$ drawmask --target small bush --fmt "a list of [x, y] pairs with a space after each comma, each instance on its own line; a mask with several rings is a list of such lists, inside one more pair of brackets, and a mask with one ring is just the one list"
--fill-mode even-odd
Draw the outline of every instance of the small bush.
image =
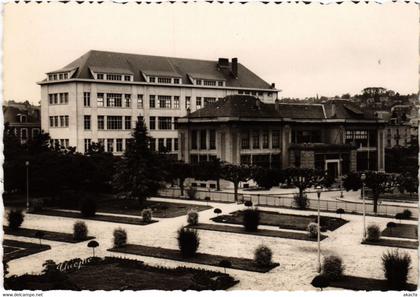
[[127, 234], [125, 230], [121, 228], [118, 228], [114, 230], [113, 235], [113, 243], [115, 248], [121, 247], [126, 245], [127, 243]]
[[149, 208], [145, 208], [147, 209], [143, 209], [141, 213], [142, 218], [143, 222], [148, 223], [150, 223], [152, 220], [152, 210]]
[[382, 257], [383, 271], [384, 269], [385, 277], [390, 288], [396, 290], [400, 290], [404, 289], [407, 283], [408, 274], [411, 268], [411, 260], [410, 256], [406, 253], [400, 253], [397, 249], [385, 252]]
[[86, 224], [82, 221], [78, 221], [74, 223], [73, 228], [73, 238], [76, 240], [84, 240], [87, 238], [88, 230]]
[[296, 194], [294, 194], [293, 199], [294, 197], [294, 202], [295, 206], [299, 209], [304, 210], [308, 208], [309, 208], [310, 202], [306, 194], [299, 195], [301, 194], [298, 193]]
[[381, 234], [379, 226], [375, 224], [372, 224], [367, 227], [367, 236], [366, 240], [369, 241], [374, 242], [379, 241]]
[[252, 201], [248, 200], [249, 201], [245, 201], [244, 205], [247, 207], [252, 207], [253, 204]]
[[272, 253], [271, 249], [266, 246], [262, 245], [261, 245], [255, 250], [254, 255], [254, 260], [257, 265], [261, 267], [267, 267], [271, 265], [272, 261]]
[[35, 198], [30, 201], [30, 211], [34, 212], [41, 211], [43, 208], [44, 204], [44, 200], [40, 198]]
[[190, 187], [186, 189], [186, 191], [188, 198], [192, 200], [196, 199], [197, 189], [194, 187]]
[[24, 215], [21, 210], [11, 210], [8, 214], [8, 225], [10, 229], [15, 230], [19, 229], [24, 220]]
[[318, 234], [318, 224], [313, 222], [312, 222], [310, 223], [309, 223], [307, 227], [308, 235], [311, 238], [317, 238]]
[[412, 215], [412, 212], [410, 210], [406, 209], [402, 212], [404, 219], [410, 219]]
[[337, 212], [335, 213], [340, 215], [340, 218], [343, 216], [341, 215], [345, 213], [345, 210], [341, 208], [339, 208], [335, 211]]
[[398, 213], [395, 215], [395, 219], [399, 220], [400, 221], [403, 219], [405, 219], [405, 217], [403, 213]]
[[243, 224], [245, 228], [246, 231], [253, 232], [258, 230], [258, 226], [260, 221], [260, 213], [258, 209], [246, 209], [243, 213]]
[[311, 283], [311, 285], [317, 288], [320, 288], [321, 291], [324, 290], [322, 289], [329, 286], [329, 280], [323, 275], [318, 275], [316, 276], [315, 276]]
[[339, 256], [332, 255], [325, 257], [323, 260], [322, 270], [322, 274], [330, 281], [334, 281], [338, 280], [342, 277], [344, 269], [342, 262], [342, 260]]
[[200, 241], [197, 231], [193, 229], [190, 229], [181, 227], [178, 231], [178, 238], [177, 236], [178, 244], [179, 248], [183, 257], [194, 257], [198, 249]]
[[222, 210], [218, 208], [216, 208], [215, 210], [214, 208], [214, 212], [217, 216], [218, 215], [222, 213]]
[[81, 203], [81, 205], [80, 210], [83, 217], [91, 217], [95, 216], [96, 210], [96, 201], [90, 198], [85, 198]]
[[197, 225], [198, 223], [199, 216], [197, 211], [191, 210], [190, 210], [187, 215], [187, 221], [189, 225]]

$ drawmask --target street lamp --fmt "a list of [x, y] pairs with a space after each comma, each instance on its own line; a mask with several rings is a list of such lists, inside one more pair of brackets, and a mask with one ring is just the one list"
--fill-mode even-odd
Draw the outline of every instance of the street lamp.
[[364, 172], [361, 176], [362, 186], [362, 190], [361, 194], [363, 202], [363, 240], [367, 239], [366, 238], [366, 217], [365, 200], [365, 196], [364, 189], [365, 185], [366, 175]]
[[340, 198], [341, 198], [345, 197], [343, 195], [343, 177], [341, 174], [339, 178], [340, 184]]
[[317, 233], [318, 251], [318, 273], [322, 272], [321, 271], [321, 257], [320, 252], [321, 254], [320, 247], [320, 198], [322, 190], [323, 189], [319, 186], [317, 186], [316, 189], [317, 196], [318, 198], [318, 216], [317, 221], [318, 219]]
[[25, 162], [26, 170], [26, 206], [28, 212], [29, 210], [29, 161], [27, 161]]

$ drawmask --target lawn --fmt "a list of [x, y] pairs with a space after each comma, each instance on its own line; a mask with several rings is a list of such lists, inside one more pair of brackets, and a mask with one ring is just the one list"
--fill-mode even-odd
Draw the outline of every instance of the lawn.
[[37, 238], [36, 233], [37, 231], [41, 231], [45, 234], [43, 235], [42, 239], [54, 241], [64, 242], [71, 243], [76, 243], [92, 239], [95, 237], [90, 236], [83, 240], [76, 240], [73, 238], [73, 234], [69, 233], [56, 232], [43, 230], [20, 228], [16, 230], [12, 230], [5, 226], [3, 226], [5, 234], [17, 236], [20, 236], [33, 238]]
[[418, 227], [417, 225], [409, 224], [396, 224], [396, 227], [392, 228], [387, 227], [382, 233], [382, 236], [391, 237], [405, 238], [412, 239], [417, 239], [418, 237]]
[[[344, 276], [338, 281], [331, 282], [329, 287], [345, 289], [349, 290], [362, 291], [388, 291], [390, 290], [386, 280], [367, 278], [352, 276]], [[417, 285], [413, 284], [408, 284], [405, 290], [410, 291], [417, 291]]]
[[[275, 230], [268, 230], [260, 229], [255, 232], [246, 231], [243, 227], [236, 227], [227, 225], [223, 225], [209, 224], [200, 223], [200, 224], [189, 226], [188, 227], [197, 229], [222, 232], [232, 233], [250, 235], [272, 237], [274, 237], [290, 239], [312, 241], [316, 241], [318, 238], [310, 238], [307, 233], [295, 232], [291, 231]], [[322, 240], [328, 237], [321, 234], [320, 239]]]
[[176, 268], [166, 268], [149, 266], [140, 261], [109, 257], [104, 259], [94, 258], [93, 262], [86, 263], [79, 269], [54, 274], [54, 278], [48, 276], [44, 274], [40, 275], [25, 275], [5, 279], [5, 288], [13, 290], [102, 290], [108, 291], [113, 290], [199, 290], [225, 290], [233, 286], [238, 282], [228, 275], [223, 273], [204, 270], [180, 267]]
[[386, 239], [382, 238], [378, 240], [380, 241], [374, 241], [376, 242], [370, 241], [363, 241], [362, 244], [371, 245], [375, 245], [400, 248], [414, 249], [418, 249], [419, 245], [418, 241], [398, 240]]
[[235, 269], [263, 273], [267, 272], [280, 264], [274, 263], [268, 267], [259, 267], [252, 259], [229, 257], [202, 253], [198, 253], [193, 257], [187, 258], [183, 258], [179, 250], [168, 249], [164, 248], [130, 244], [128, 244], [123, 247], [109, 249], [108, 251], [129, 254], [160, 258], [167, 259], [189, 263], [194, 263], [207, 265], [220, 267], [219, 263], [223, 260], [227, 260], [231, 262], [231, 269]]
[[48, 245], [43, 245], [26, 242], [24, 242], [13, 240], [9, 240], [5, 239], [3, 242], [3, 253], [4, 251], [3, 259], [4, 263], [15, 259], [24, 257], [50, 249], [51, 247]]
[[157, 220], [153, 220], [149, 223], [144, 222], [141, 217], [129, 217], [109, 215], [101, 215], [97, 214], [92, 217], [86, 217], [82, 216], [79, 212], [55, 210], [53, 209], [44, 209], [37, 211], [31, 213], [35, 213], [33, 214], [52, 216], [72, 218], [87, 220], [102, 221], [116, 223], [128, 224], [139, 225], [147, 225], [152, 223], [159, 222]]
[[[262, 225], [277, 226], [282, 229], [288, 229], [306, 231], [309, 223], [313, 222], [317, 222], [317, 216], [313, 215], [308, 216], [291, 214], [286, 214], [277, 212], [269, 211], [260, 211], [260, 224]], [[212, 220], [218, 223], [238, 224], [242, 225], [243, 221], [243, 210], [233, 212], [228, 215], [222, 215], [212, 218]], [[324, 230], [328, 230], [333, 231], [340, 227], [349, 221], [335, 217], [321, 216], [321, 228]]]

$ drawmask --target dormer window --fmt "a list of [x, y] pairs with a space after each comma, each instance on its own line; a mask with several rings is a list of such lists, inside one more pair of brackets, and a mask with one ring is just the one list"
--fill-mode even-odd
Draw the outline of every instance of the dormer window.
[[100, 73], [98, 74], [97, 75], [97, 79], [99, 80], [103, 80], [104, 79], [104, 75]]
[[131, 81], [131, 76], [129, 75], [125, 75], [124, 77], [124, 81]]
[[172, 79], [167, 77], [158, 77], [158, 83], [162, 83], [169, 84], [172, 82]]
[[208, 80], [204, 80], [203, 83], [205, 86], [216, 86], [216, 81]]
[[116, 81], [121, 81], [122, 79], [122, 75], [116, 74], [107, 74], [106, 76], [107, 80]]
[[178, 78], [174, 78], [174, 84], [180, 84], [180, 79]]
[[155, 83], [155, 77], [149, 77], [149, 82], [154, 83]]
[[218, 81], [218, 86], [224, 86], [224, 82], [222, 81]]
[[197, 79], [196, 82], [197, 85], [201, 85], [202, 84], [202, 80], [201, 79]]

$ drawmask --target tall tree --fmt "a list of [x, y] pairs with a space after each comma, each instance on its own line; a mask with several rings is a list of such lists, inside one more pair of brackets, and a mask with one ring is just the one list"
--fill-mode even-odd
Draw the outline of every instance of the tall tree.
[[227, 164], [223, 164], [222, 167], [222, 173], [221, 177], [226, 180], [232, 182], [234, 186], [234, 197], [235, 201], [238, 201], [238, 193], [239, 183], [248, 181], [251, 177], [251, 171], [249, 166], [241, 165]]
[[260, 167], [255, 167], [253, 168], [252, 169], [252, 178], [258, 185], [258, 186], [268, 190], [272, 188], [274, 186], [278, 186], [279, 183], [283, 181], [285, 177], [284, 176], [283, 172], [279, 169], [266, 168]]
[[290, 185], [296, 186], [299, 190], [299, 196], [302, 197], [305, 189], [309, 188], [313, 186], [323, 185], [323, 182], [325, 178], [325, 174], [323, 171], [307, 168], [287, 168], [284, 172], [286, 182]]
[[181, 193], [181, 196], [185, 195], [184, 194], [184, 185], [185, 181], [188, 177], [192, 177], [192, 170], [191, 165], [182, 161], [175, 161], [170, 164], [169, 175], [170, 179], [173, 180], [178, 180]]
[[222, 172], [222, 165], [223, 165], [220, 159], [216, 158], [209, 161], [203, 162], [201, 162], [193, 167], [193, 177], [199, 180], [207, 181], [208, 180], [212, 180], [216, 181], [217, 186], [216, 187], [219, 192], [220, 188], [220, 180]]

